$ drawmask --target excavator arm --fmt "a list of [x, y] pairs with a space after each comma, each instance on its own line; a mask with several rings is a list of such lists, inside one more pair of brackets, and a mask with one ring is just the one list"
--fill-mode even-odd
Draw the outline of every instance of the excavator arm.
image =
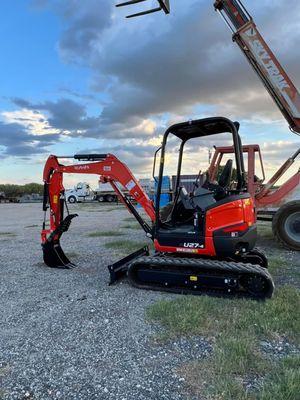
[[216, 10], [220, 13], [233, 33], [233, 39], [238, 45], [260, 78], [287, 121], [291, 130], [296, 133], [300, 133], [300, 95], [298, 91], [284, 69], [259, 32], [252, 18], [240, 0], [216, 0], [214, 5]]
[[[66, 203], [64, 195], [65, 189], [63, 183], [63, 175], [67, 173], [78, 174], [94, 174], [99, 176], [101, 182], [110, 184], [125, 205], [138, 221], [146, 233], [148, 237], [152, 238], [152, 229], [136, 210], [129, 197], [125, 196], [117, 184], [121, 184], [129, 193], [134, 200], [141, 205], [153, 223], [155, 220], [155, 211], [153, 203], [133, 175], [127, 166], [112, 154], [100, 154], [96, 155], [75, 155], [74, 159], [80, 161], [87, 161], [84, 163], [69, 165], [60, 164], [57, 156], [51, 155], [46, 162], [43, 175], [44, 185], [44, 193], [43, 208], [45, 215], [41, 237], [45, 263], [52, 267], [72, 268], [74, 266], [68, 259], [61, 248], [59, 243], [61, 235], [68, 230], [72, 220], [78, 214], [68, 214], [65, 218], [64, 211]], [[49, 211], [49, 224], [47, 224], [47, 211]]]

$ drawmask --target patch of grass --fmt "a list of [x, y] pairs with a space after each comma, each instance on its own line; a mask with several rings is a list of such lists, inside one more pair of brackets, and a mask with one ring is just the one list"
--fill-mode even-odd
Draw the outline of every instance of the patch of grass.
[[119, 241], [110, 242], [106, 243], [105, 246], [108, 249], [119, 250], [121, 254], [122, 253], [130, 253], [135, 251], [139, 249], [144, 246], [145, 246], [145, 243], [143, 242], [136, 242], [125, 240], [117, 240]]
[[[222, 299], [206, 297], [190, 297], [180, 298], [173, 301], [159, 301], [147, 309], [147, 318], [160, 324], [165, 329], [160, 339], [168, 339], [180, 336], [200, 335], [206, 337], [215, 344], [212, 356], [203, 361], [189, 364], [183, 367], [180, 372], [184, 375], [191, 391], [203, 399], [228, 400], [261, 400], [282, 399], [295, 400], [295, 393], [300, 393], [299, 366], [300, 360], [299, 356], [292, 359], [274, 360], [267, 358], [260, 348], [260, 340], [265, 339], [276, 340], [283, 337], [296, 345], [300, 345], [299, 333], [300, 329], [300, 292], [294, 287], [284, 286], [278, 289], [273, 299], [262, 302], [235, 299]], [[250, 391], [245, 382], [253, 382], [260, 381], [259, 388], [253, 386]], [[258, 388], [260, 393], [258, 398]]]
[[242, 335], [246, 332], [261, 337], [268, 337], [271, 339], [284, 335], [296, 343], [300, 344], [300, 338], [298, 334], [300, 330], [300, 314], [298, 311], [300, 307], [300, 292], [295, 288], [288, 286], [283, 286], [277, 290], [273, 298], [264, 302], [259, 302], [243, 299], [222, 299], [205, 296], [201, 297], [186, 297], [171, 301], [160, 301], [151, 306], [147, 311], [147, 317], [152, 320], [160, 323], [165, 329], [166, 333], [171, 337], [179, 335], [215, 335], [222, 332], [227, 334], [237, 336]]
[[80, 255], [79, 254], [75, 252], [67, 252], [66, 255], [69, 259], [76, 258]]
[[125, 224], [127, 225], [121, 226], [121, 229], [128, 229], [137, 230], [142, 229], [140, 225], [136, 224]]
[[285, 260], [278, 255], [277, 257], [273, 257], [275, 256], [268, 257], [269, 265], [268, 267], [269, 271], [272, 275], [276, 275], [280, 273], [284, 269], [286, 262]]
[[12, 237], [16, 236], [16, 234], [11, 232], [0, 232], [0, 237], [3, 236], [7, 236]]
[[0, 389], [0, 400], [4, 399], [4, 397], [6, 393], [4, 390]]
[[266, 239], [274, 239], [274, 236], [272, 230], [271, 223], [267, 225], [265, 224], [258, 224], [258, 234], [261, 238]]
[[[9, 366], [5, 366], [5, 367], [0, 368], [0, 377], [2, 377], [8, 374], [10, 370], [10, 367]], [[1, 390], [0, 392], [1, 394]]]
[[106, 213], [116, 211], [118, 210], [119, 212], [120, 208], [119, 207], [116, 207], [112, 208], [107, 208], [103, 209], [105, 208], [101, 209], [102, 208], [95, 210], [88, 210], [88, 212], [97, 212]]
[[90, 237], [110, 237], [123, 236], [124, 234], [124, 233], [117, 231], [100, 231], [96, 232], [93, 232], [88, 234], [87, 236]]
[[132, 216], [124, 218], [123, 221], [124, 222], [135, 222], [136, 221], [133, 215]]
[[32, 228], [39, 227], [39, 225], [27, 225], [29, 226], [25, 226], [25, 228]]
[[295, 400], [300, 398], [300, 356], [294, 356], [292, 357], [288, 357], [279, 362], [277, 366], [266, 378], [261, 390], [259, 400]]

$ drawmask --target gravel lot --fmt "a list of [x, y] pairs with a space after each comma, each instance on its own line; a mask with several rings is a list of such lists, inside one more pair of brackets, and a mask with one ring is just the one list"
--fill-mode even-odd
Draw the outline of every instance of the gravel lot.
[[[80, 217], [75, 219], [70, 230], [62, 239], [64, 249], [78, 265], [77, 269], [71, 271], [46, 268], [43, 264], [39, 235], [43, 217], [40, 204], [0, 205], [0, 258], [1, 272], [0, 293], [1, 297], [0, 312], [0, 399], [77, 399], [139, 399], [186, 399], [183, 379], [175, 373], [183, 363], [207, 356], [211, 350], [210, 344], [200, 338], [182, 339], [164, 344], [156, 343], [153, 338], [158, 329], [145, 321], [144, 315], [146, 307], [159, 299], [176, 297], [171, 295], [136, 290], [123, 282], [109, 288], [107, 265], [121, 257], [117, 251], [105, 248], [105, 243], [121, 239], [134, 241], [142, 244], [146, 242], [143, 231], [134, 229], [123, 229], [127, 236], [113, 237], [89, 237], [88, 234], [102, 229], [116, 231], [128, 223], [128, 212], [120, 206], [92, 205], [74, 205], [71, 210], [79, 213]], [[299, 261], [299, 256], [286, 251], [288, 259], [292, 262]], [[263, 247], [268, 248], [270, 240], [262, 239]]]
[[163, 345], [154, 342], [153, 335], [156, 329], [144, 320], [145, 307], [161, 298], [172, 298], [172, 296], [151, 292], [139, 291], [122, 282], [112, 287], [108, 287], [108, 273], [106, 266], [121, 255], [104, 247], [105, 242], [123, 239], [145, 242], [142, 230], [127, 230], [126, 236], [106, 238], [98, 237], [88, 237], [88, 233], [104, 230], [117, 230], [128, 222], [123, 222], [129, 215], [126, 209], [100, 205], [74, 205], [72, 211], [79, 211], [80, 217], [75, 219], [70, 230], [62, 240], [66, 253], [72, 253], [72, 260], [79, 264], [76, 270], [56, 270], [43, 266], [39, 235], [43, 216], [40, 204], [0, 205], [0, 257], [1, 273], [0, 294], [1, 298], [0, 313], [0, 399], [119, 399], [170, 399], [174, 400], [185, 398], [181, 389], [185, 382], [176, 374], [176, 370], [182, 363], [206, 356], [211, 348], [203, 339], [181, 340]]

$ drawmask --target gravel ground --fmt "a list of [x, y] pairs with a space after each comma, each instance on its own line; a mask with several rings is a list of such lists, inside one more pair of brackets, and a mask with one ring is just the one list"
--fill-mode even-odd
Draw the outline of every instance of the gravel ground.
[[[0, 263], [1, 271], [0, 294], [0, 399], [68, 399], [116, 399], [120, 400], [166, 399], [171, 400], [184, 399], [183, 380], [176, 373], [177, 368], [183, 363], [204, 357], [211, 351], [211, 346], [201, 338], [182, 339], [164, 344], [155, 343], [153, 339], [156, 328], [148, 324], [144, 318], [145, 308], [159, 299], [176, 297], [171, 295], [135, 290], [124, 281], [112, 287], [108, 287], [108, 273], [106, 266], [120, 257], [117, 252], [104, 248], [105, 242], [123, 239], [122, 237], [96, 238], [87, 237], [88, 233], [104, 230], [116, 230], [126, 223], [121, 222], [129, 216], [125, 209], [102, 205], [73, 205], [73, 212], [79, 211], [80, 217], [75, 219], [70, 230], [62, 240], [65, 251], [72, 253], [72, 258], [79, 266], [74, 270], [56, 270], [43, 266], [39, 235], [42, 219], [41, 204], [12, 205], [0, 205]], [[130, 229], [123, 238], [139, 242], [145, 241], [143, 231]]]

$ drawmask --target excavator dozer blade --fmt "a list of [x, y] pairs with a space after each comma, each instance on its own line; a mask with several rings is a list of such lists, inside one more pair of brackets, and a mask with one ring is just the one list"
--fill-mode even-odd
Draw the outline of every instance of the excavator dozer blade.
[[57, 242], [50, 241], [45, 243], [46, 244], [42, 244], [43, 252], [43, 258], [46, 265], [52, 268], [71, 269], [75, 268], [77, 266], [71, 262], [65, 254], [60, 245], [59, 241]]
[[110, 281], [109, 285], [113, 284], [127, 275], [128, 267], [134, 260], [142, 256], [148, 256], [149, 254], [149, 248], [150, 247], [146, 246], [138, 250], [113, 264], [108, 266], [108, 268], [110, 275]]

